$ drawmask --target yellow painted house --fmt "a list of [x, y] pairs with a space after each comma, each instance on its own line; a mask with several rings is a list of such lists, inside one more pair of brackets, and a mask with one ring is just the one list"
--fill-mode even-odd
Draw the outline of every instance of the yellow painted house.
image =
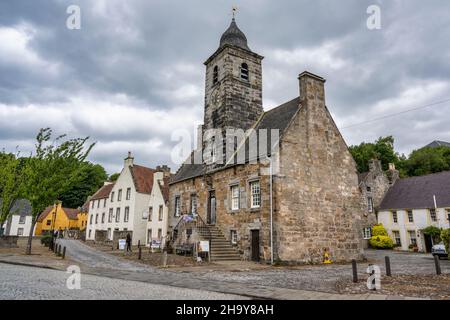
[[52, 230], [56, 230], [75, 229], [84, 230], [87, 225], [87, 212], [83, 212], [84, 210], [75, 209], [67, 208], [63, 208], [61, 202], [52, 206], [47, 207], [40, 215], [37, 220], [35, 231], [35, 235], [40, 235], [44, 232]]

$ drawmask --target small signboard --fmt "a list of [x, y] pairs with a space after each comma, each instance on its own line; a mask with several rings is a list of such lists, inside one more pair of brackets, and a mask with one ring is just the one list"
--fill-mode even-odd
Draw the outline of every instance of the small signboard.
[[151, 248], [154, 249], [152, 248], [160, 249], [161, 247], [161, 240], [159, 239], [152, 239], [151, 244]]
[[209, 252], [209, 241], [199, 241], [198, 252]]
[[119, 250], [124, 250], [126, 245], [126, 239], [120, 239], [118, 240], [119, 246]]

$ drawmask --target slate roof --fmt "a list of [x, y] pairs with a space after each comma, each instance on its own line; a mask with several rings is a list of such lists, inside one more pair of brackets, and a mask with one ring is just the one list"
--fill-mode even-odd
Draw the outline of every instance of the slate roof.
[[[270, 129], [280, 129], [280, 137], [287, 128], [289, 124], [299, 109], [300, 103], [300, 98], [297, 97], [289, 101], [264, 113], [263, 114], [254, 127], [255, 130], [264, 129], [268, 129], [268, 150], [270, 150], [270, 146], [276, 145], [276, 142], [270, 142]], [[194, 158], [194, 152], [200, 152], [194, 150], [184, 164], [182, 164], [171, 180], [171, 183], [174, 183], [200, 176], [204, 174], [206, 170], [206, 166], [203, 164], [190, 164], [194, 162], [190, 160]], [[248, 138], [243, 146], [246, 148], [245, 159], [248, 160]], [[228, 165], [225, 167], [229, 167], [233, 165]]]
[[[14, 215], [27, 216], [32, 214], [32, 207], [30, 203], [27, 199], [22, 199], [15, 201], [11, 210], [11, 211]], [[0, 199], [0, 206], [2, 203], [2, 199]]]
[[89, 199], [88, 199], [89, 201], [94, 200], [109, 198], [110, 193], [115, 184], [116, 183], [112, 183], [103, 186]]
[[442, 146], [445, 146], [450, 147], [450, 143], [448, 142], [440, 141], [436, 140], [432, 142], [424, 147], [424, 148], [429, 147], [434, 148]]
[[164, 183], [162, 186], [160, 182], [158, 184], [160, 189], [163, 196], [164, 201], [167, 203], [169, 200], [169, 186], [170, 178], [168, 177], [164, 177], [163, 179]]
[[428, 175], [397, 180], [395, 184], [389, 190], [385, 196], [379, 208], [380, 210], [399, 209], [417, 209], [434, 208], [434, 204], [433, 195], [435, 195], [438, 208], [439, 207], [450, 207], [450, 171], [444, 171], [446, 172], [437, 173]]
[[156, 170], [145, 167], [138, 165], [134, 165], [129, 167], [132, 175], [135, 187], [137, 192], [142, 193], [150, 194], [152, 189], [153, 183], [153, 176], [156, 171]]

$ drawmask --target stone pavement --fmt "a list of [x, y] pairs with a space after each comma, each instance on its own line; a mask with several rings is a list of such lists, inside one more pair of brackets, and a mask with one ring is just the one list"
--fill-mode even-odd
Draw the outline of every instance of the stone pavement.
[[71, 299], [94, 300], [112, 299], [116, 300], [141, 299], [174, 300], [225, 300], [245, 299], [245, 297], [201, 290], [187, 289], [126, 280], [113, 279], [91, 275], [82, 274], [80, 280], [80, 290], [73, 290], [68, 289], [66, 282], [70, 274], [61, 271], [45, 269], [36, 267], [27, 267], [0, 263], [0, 300], [10, 300], [15, 299], [26, 300], [30, 299], [37, 300], [48, 300]]
[[[117, 279], [122, 279], [187, 288], [235, 294], [262, 299], [299, 299], [303, 300], [314, 299], [385, 299], [394, 298], [403, 299], [399, 297], [390, 297], [373, 294], [351, 295], [347, 296], [336, 293], [335, 282], [347, 274], [351, 278], [351, 270], [348, 265], [318, 266], [308, 266], [300, 269], [278, 268], [264, 268], [260, 270], [245, 272], [230, 272], [204, 271], [188, 272], [165, 270], [136, 262], [124, 260], [101, 251], [96, 250], [78, 241], [72, 240], [60, 240], [61, 245], [67, 246], [67, 256], [71, 259], [79, 262], [83, 273], [94, 274]], [[365, 276], [363, 268], [360, 268], [361, 276]]]

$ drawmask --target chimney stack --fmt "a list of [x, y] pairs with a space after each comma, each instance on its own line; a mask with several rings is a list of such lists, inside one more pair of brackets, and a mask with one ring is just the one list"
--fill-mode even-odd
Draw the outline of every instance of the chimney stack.
[[124, 167], [131, 166], [133, 166], [134, 158], [133, 156], [132, 158], [132, 154], [131, 151], [128, 151], [128, 155], [124, 160]]
[[169, 167], [166, 165], [159, 165], [156, 167], [156, 171], [159, 172], [163, 172], [164, 176], [164, 177], [168, 177], [169, 176], [170, 178], [170, 167]]

